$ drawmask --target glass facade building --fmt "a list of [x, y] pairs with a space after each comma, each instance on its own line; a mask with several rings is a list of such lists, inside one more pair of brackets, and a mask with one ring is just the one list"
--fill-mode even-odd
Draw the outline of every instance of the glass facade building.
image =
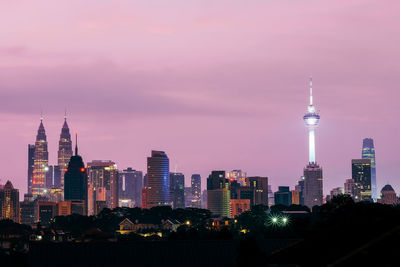
[[371, 161], [371, 191], [372, 199], [376, 202], [378, 198], [377, 182], [376, 177], [376, 169], [375, 152], [374, 143], [373, 139], [369, 138], [367, 138], [363, 139], [362, 155], [362, 159], [370, 159]]

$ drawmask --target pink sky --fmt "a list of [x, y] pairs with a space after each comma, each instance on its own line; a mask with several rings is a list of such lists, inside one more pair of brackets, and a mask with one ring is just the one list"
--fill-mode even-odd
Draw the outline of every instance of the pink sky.
[[362, 0], [330, 1], [298, 1], [280, 0], [272, 1], [197, 0], [146, 1], [120, 0], [80, 0], [56, 1], [2, 0], [0, 4], [0, 107], [2, 183], [9, 179], [25, 194], [27, 175], [27, 145], [34, 142], [42, 109], [49, 146], [50, 164], [56, 163], [58, 140], [63, 121], [64, 107], [68, 109], [71, 132], [79, 131], [79, 151], [87, 162], [95, 159], [114, 160], [121, 169], [129, 166], [144, 171], [151, 150], [165, 150], [170, 159], [171, 169], [175, 167], [186, 175], [187, 184], [192, 173], [200, 173], [204, 180], [211, 170], [243, 169], [250, 175], [268, 176], [275, 190], [278, 185], [294, 185], [301, 175], [307, 160], [307, 131], [302, 120], [308, 101], [308, 76], [313, 75], [315, 103], [321, 114], [321, 122], [316, 134], [317, 160], [324, 169], [324, 192], [343, 184], [351, 175], [351, 159], [361, 157], [362, 138], [374, 137], [377, 156], [377, 178], [379, 191], [388, 181], [399, 193], [400, 109], [399, 105], [400, 63], [400, 4], [399, 0], [377, 1]]

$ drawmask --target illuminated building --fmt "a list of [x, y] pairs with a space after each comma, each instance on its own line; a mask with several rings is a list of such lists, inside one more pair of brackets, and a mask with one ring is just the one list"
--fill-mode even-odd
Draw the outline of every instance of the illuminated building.
[[58, 165], [60, 169], [61, 173], [60, 176], [61, 178], [60, 185], [63, 189], [64, 183], [64, 175], [65, 169], [69, 168], [68, 167], [68, 163], [73, 155], [72, 146], [71, 136], [67, 122], [66, 114], [64, 118], [64, 123], [61, 132], [59, 141], [58, 156]]
[[147, 187], [143, 187], [142, 190], [142, 209], [149, 209], [148, 205], [147, 207], [148, 201], [148, 189]]
[[352, 178], [357, 185], [359, 186], [360, 192], [360, 200], [363, 201], [372, 201], [371, 188], [371, 177], [372, 173], [371, 170], [371, 159], [353, 159], [352, 162]]
[[39, 201], [37, 206], [38, 210], [38, 220], [43, 226], [47, 226], [50, 224], [52, 217], [53, 219], [56, 215], [57, 217], [57, 203], [53, 202], [45, 202]]
[[190, 187], [185, 187], [184, 189], [184, 193], [185, 207], [192, 207], [193, 196], [192, 193], [192, 188]]
[[65, 201], [61, 201], [57, 203], [57, 215], [60, 216], [66, 216], [71, 215], [71, 201], [69, 200]]
[[19, 190], [14, 188], [11, 182], [9, 181], [8, 180], [2, 189], [0, 189], [0, 203], [1, 213], [0, 220], [9, 219], [17, 223], [21, 222], [20, 221], [20, 211], [19, 194]]
[[118, 207], [118, 172], [116, 164], [112, 161], [93, 160], [95, 161], [87, 163], [87, 171], [89, 183], [89, 186], [93, 192], [89, 192], [91, 199], [89, 199], [89, 215], [95, 214], [96, 201], [105, 201], [107, 208], [113, 209]]
[[32, 192], [33, 173], [34, 167], [34, 161], [35, 145], [29, 144], [28, 147], [28, 194], [31, 194]]
[[388, 184], [384, 186], [381, 191], [381, 199], [379, 199], [379, 203], [390, 205], [395, 205], [400, 203], [399, 199], [396, 194], [396, 193], [392, 187], [392, 186]]
[[174, 209], [181, 208], [185, 208], [185, 204], [184, 185], [184, 175], [181, 173], [172, 173], [171, 171], [170, 176], [170, 201], [172, 202], [172, 206]]
[[305, 180], [304, 178], [303, 197], [304, 205], [311, 209], [313, 206], [317, 205], [319, 206], [323, 204], [323, 184], [322, 186], [323, 180], [323, 175], [322, 168], [315, 163], [310, 163], [304, 170], [304, 174]]
[[[120, 204], [130, 202], [127, 200], [131, 200], [129, 206], [136, 207], [141, 207], [142, 199], [143, 175], [141, 171], [137, 171], [131, 168], [127, 168], [118, 174], [119, 178], [119, 183], [118, 181], [119, 187], [118, 191], [120, 202], [119, 200]], [[125, 200], [122, 203], [121, 200]]]
[[268, 206], [268, 177], [265, 177], [256, 176], [252, 177], [248, 177], [246, 180], [247, 185], [254, 189], [254, 205], [263, 205]]
[[304, 192], [304, 178], [306, 177], [302, 176], [301, 176], [300, 180], [297, 183], [297, 185], [295, 185], [295, 190], [299, 192], [299, 205], [304, 205], [303, 190]]
[[272, 190], [272, 186], [270, 185], [268, 185], [268, 203], [269, 207], [273, 206], [275, 205], [274, 194]]
[[300, 205], [300, 194], [299, 190], [292, 190], [291, 193], [291, 198], [292, 200], [291, 204], [296, 205]]
[[376, 169], [375, 152], [374, 143], [373, 139], [369, 138], [367, 138], [363, 139], [362, 155], [362, 159], [370, 159], [371, 161], [371, 194], [372, 198], [376, 203], [378, 196], [377, 186], [376, 175]]
[[250, 200], [248, 199], [232, 199], [230, 200], [231, 208], [231, 218], [233, 218], [239, 215], [243, 212], [249, 210], [250, 210]]
[[61, 175], [62, 173], [59, 166], [48, 166], [46, 169], [46, 186], [47, 190], [48, 190], [52, 188], [60, 188], [61, 186]]
[[241, 170], [232, 170], [231, 172], [227, 172], [226, 174], [226, 178], [228, 179], [232, 179], [237, 181], [241, 186], [246, 186], [246, 172], [244, 172]]
[[307, 113], [303, 118], [307, 128], [309, 132], [309, 163], [304, 170], [304, 182], [302, 194], [303, 201], [305, 206], [311, 208], [315, 205], [322, 205], [323, 199], [323, 183], [322, 168], [316, 163], [315, 148], [315, 129], [318, 125], [320, 119], [320, 115], [317, 112], [313, 104], [312, 85], [312, 79], [310, 79], [310, 102]]
[[225, 217], [229, 218], [231, 214], [230, 209], [230, 191], [228, 188], [228, 181], [225, 177], [225, 171], [212, 171], [207, 180], [207, 209], [211, 211], [215, 216]]
[[190, 206], [196, 208], [201, 208], [201, 178], [200, 174], [193, 174], [191, 177], [191, 197], [192, 197]]
[[275, 206], [276, 205], [281, 205], [290, 206], [292, 203], [292, 194], [289, 188], [289, 186], [279, 186], [278, 189], [278, 191], [274, 193]]
[[156, 206], [171, 205], [170, 200], [169, 167], [169, 160], [165, 152], [161, 151], [151, 151], [151, 157], [147, 158], [147, 194], [148, 201], [146, 206], [149, 208]]
[[32, 184], [32, 194], [35, 198], [40, 195], [44, 195], [46, 192], [46, 187], [45, 183], [46, 175], [46, 170], [48, 167], [48, 155], [47, 142], [46, 138], [45, 129], [43, 125], [43, 118], [41, 118], [35, 144], [34, 161], [33, 177]]
[[[82, 211], [76, 210], [76, 213], [83, 215], [86, 215], [87, 200], [88, 192], [87, 193], [88, 180], [86, 170], [81, 156], [78, 155], [78, 151], [77, 140], [76, 142], [75, 151], [75, 155], [71, 157], [69, 162], [68, 167], [65, 171], [64, 184], [64, 200], [69, 200], [79, 206], [81, 205], [83, 206]], [[77, 203], [81, 203], [80, 205]]]
[[346, 179], [346, 180], [344, 184], [344, 194], [350, 195], [355, 201], [359, 201], [361, 198], [360, 192], [360, 188], [358, 184], [355, 183], [354, 179]]

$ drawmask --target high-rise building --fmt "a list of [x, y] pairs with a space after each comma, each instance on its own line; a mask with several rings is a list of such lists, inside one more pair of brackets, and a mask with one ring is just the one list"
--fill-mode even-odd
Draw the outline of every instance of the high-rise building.
[[390, 205], [395, 205], [400, 203], [399, 199], [396, 194], [396, 193], [391, 185], [388, 184], [384, 186], [381, 191], [381, 197], [379, 200], [380, 203]]
[[39, 201], [38, 204], [38, 222], [40, 222], [42, 226], [47, 226], [50, 224], [52, 217], [53, 219], [56, 215], [57, 217], [57, 203], [53, 202], [49, 202]]
[[278, 191], [274, 193], [275, 205], [281, 205], [290, 206], [292, 203], [292, 194], [290, 190], [289, 186], [279, 186], [278, 189]]
[[312, 80], [310, 77], [310, 103], [306, 115], [304, 115], [303, 119], [309, 132], [309, 163], [304, 170], [304, 189], [302, 193], [302, 197], [305, 205], [311, 208], [315, 205], [322, 205], [323, 199], [323, 183], [322, 168], [316, 163], [315, 148], [315, 130], [319, 123], [320, 117], [313, 104], [312, 85]]
[[43, 119], [41, 118], [35, 144], [34, 161], [34, 165], [32, 185], [32, 194], [35, 198], [40, 195], [44, 195], [46, 192], [46, 170], [48, 167], [48, 152], [46, 136], [45, 129], [43, 125]]
[[66, 114], [64, 118], [64, 123], [62, 127], [59, 141], [58, 156], [58, 165], [60, 169], [61, 173], [61, 177], [60, 186], [63, 187], [64, 185], [64, 174], [70, 160], [73, 155], [71, 137], [67, 121]]
[[292, 190], [291, 192], [291, 196], [292, 202], [291, 204], [296, 205], [300, 205], [300, 191], [295, 189], [296, 190]]
[[373, 139], [369, 138], [367, 138], [363, 139], [362, 155], [362, 159], [370, 159], [371, 161], [371, 190], [372, 198], [376, 203], [378, 196], [377, 186], [376, 175], [376, 167], [375, 152], [374, 143]]
[[181, 208], [185, 208], [184, 184], [184, 175], [181, 173], [172, 173], [171, 171], [170, 176], [170, 201], [172, 202], [172, 206], [174, 209]]
[[248, 199], [232, 199], [230, 200], [231, 206], [231, 218], [233, 218], [239, 215], [245, 211], [250, 210], [250, 200]]
[[333, 188], [330, 192], [330, 195], [328, 195], [326, 200], [329, 201], [333, 199], [333, 197], [344, 194], [344, 188], [342, 187], [335, 187], [337, 188]]
[[190, 206], [196, 208], [201, 208], [201, 178], [200, 174], [193, 174], [191, 177], [191, 193], [192, 197], [191, 204]]
[[120, 201], [122, 200], [126, 201], [130, 199], [132, 207], [141, 207], [142, 203], [142, 199], [143, 175], [141, 171], [137, 171], [129, 167], [118, 174], [119, 178], [119, 188], [118, 192]]
[[89, 211], [89, 215], [93, 215], [102, 210], [96, 211], [97, 201], [105, 202], [107, 207], [111, 209], [117, 208], [119, 203], [118, 198], [118, 172], [116, 164], [112, 161], [95, 160], [87, 163], [87, 170], [89, 183], [88, 202]]
[[9, 181], [8, 180], [2, 189], [0, 189], [0, 209], [1, 211], [0, 220], [7, 219], [13, 220], [14, 222], [19, 223], [20, 221], [20, 209], [19, 194], [19, 190], [14, 188], [11, 182]]
[[81, 156], [78, 155], [78, 147], [76, 141], [75, 155], [70, 158], [68, 165], [68, 167], [65, 172], [64, 183], [64, 198], [66, 201], [70, 200], [72, 202], [77, 203], [81, 203], [82, 209], [81, 211], [76, 210], [76, 213], [83, 215], [87, 214], [88, 180], [86, 170]]
[[207, 209], [211, 211], [214, 215], [224, 217], [231, 217], [230, 206], [230, 191], [228, 188], [229, 182], [228, 184], [228, 179], [225, 178], [225, 171], [212, 171], [207, 180]]
[[192, 188], [190, 187], [186, 187], [185, 186], [184, 191], [185, 207], [192, 207], [193, 196], [192, 192]]
[[32, 226], [35, 224], [35, 212], [37, 203], [38, 202], [33, 199], [33, 196], [29, 194], [25, 194], [24, 197], [24, 201], [20, 202], [20, 223]]
[[372, 174], [371, 167], [371, 159], [353, 159], [352, 162], [352, 178], [354, 181], [358, 186], [360, 190], [360, 200], [363, 201], [372, 201], [371, 188], [371, 178]]
[[274, 194], [272, 190], [272, 186], [270, 185], [268, 185], [268, 203], [269, 207], [273, 206], [275, 205]]
[[246, 180], [246, 184], [250, 186], [254, 191], [254, 205], [263, 205], [268, 206], [268, 177], [264, 177], [256, 176], [254, 177], [248, 177]]
[[[297, 185], [295, 185], [295, 190], [299, 192], [299, 205], [304, 205], [303, 190], [304, 192], [304, 181], [305, 177], [303, 176], [302, 175], [300, 179], [297, 183]], [[293, 203], [293, 200], [292, 201]]]
[[151, 157], [147, 157], [147, 188], [148, 200], [147, 207], [150, 208], [156, 206], [172, 205], [171, 204], [169, 196], [170, 194], [169, 171], [169, 160], [165, 152], [161, 151], [151, 151]]
[[28, 182], [28, 194], [31, 194], [32, 192], [33, 175], [34, 165], [34, 161], [35, 145], [29, 144], [28, 147], [28, 174], [27, 178]]
[[246, 172], [244, 172], [241, 170], [232, 170], [231, 172], [227, 172], [226, 175], [227, 179], [235, 180], [236, 181], [242, 186], [246, 186]]
[[51, 189], [52, 188], [60, 188], [61, 186], [61, 181], [63, 180], [61, 177], [61, 171], [60, 166], [55, 166], [51, 165], [46, 168], [46, 186], [47, 190]]
[[310, 208], [316, 205], [320, 206], [323, 202], [323, 173], [321, 167], [315, 163], [310, 163], [304, 170], [304, 180], [303, 197], [304, 205]]
[[346, 179], [345, 183], [344, 184], [344, 194], [351, 196], [355, 201], [359, 201], [361, 198], [359, 185], [355, 183], [354, 179]]

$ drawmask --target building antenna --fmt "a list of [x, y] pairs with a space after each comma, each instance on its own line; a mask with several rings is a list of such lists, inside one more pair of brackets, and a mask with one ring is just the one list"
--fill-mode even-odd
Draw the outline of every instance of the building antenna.
[[67, 108], [65, 106], [64, 118], [66, 122], [67, 119]]
[[313, 101], [312, 88], [312, 76], [310, 76], [310, 106], [313, 105]]
[[176, 164], [175, 163], [175, 168], [174, 173], [177, 173], [177, 169], [178, 165]]
[[41, 108], [40, 119], [41, 123], [43, 120], [43, 112]]
[[78, 147], [77, 136], [77, 132], [75, 132], [76, 138], [75, 154], [76, 157], [78, 154]]

